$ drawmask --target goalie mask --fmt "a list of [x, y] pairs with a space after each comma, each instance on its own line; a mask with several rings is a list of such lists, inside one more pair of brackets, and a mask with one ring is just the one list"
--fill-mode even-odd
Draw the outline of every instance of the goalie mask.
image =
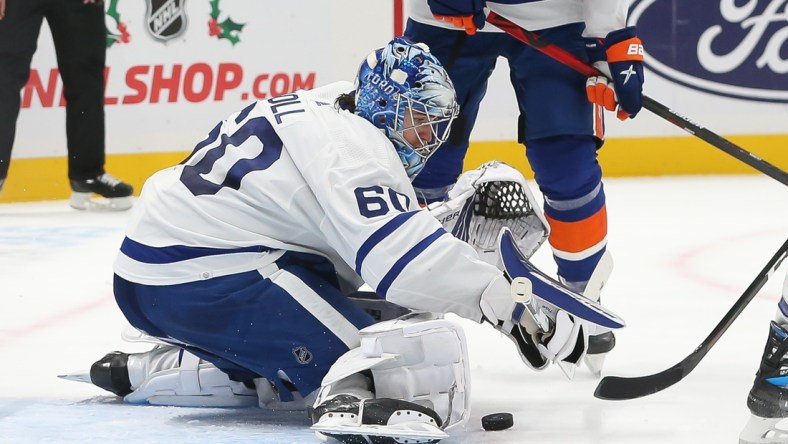
[[368, 55], [360, 67], [356, 80], [356, 113], [382, 130], [394, 145], [409, 177], [413, 179], [423, 167], [430, 155], [448, 138], [452, 121], [458, 114], [455, 90], [445, 70], [424, 44], [414, 43], [402, 37], [395, 37], [387, 46]]

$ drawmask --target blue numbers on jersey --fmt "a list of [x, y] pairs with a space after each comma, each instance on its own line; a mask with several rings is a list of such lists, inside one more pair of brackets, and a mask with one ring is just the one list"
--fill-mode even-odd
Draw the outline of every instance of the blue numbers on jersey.
[[408, 196], [387, 187], [377, 186], [371, 186], [369, 187], [359, 187], [354, 190], [360, 214], [368, 218], [371, 218], [387, 214], [392, 208], [400, 212], [405, 212], [410, 205], [410, 200]]
[[[238, 190], [242, 179], [248, 173], [267, 169], [280, 158], [283, 144], [267, 119], [260, 117], [251, 119], [231, 135], [221, 134], [221, 123], [214, 128], [206, 139], [198, 144], [191, 156], [183, 162], [185, 166], [180, 177], [181, 182], [196, 196], [203, 195], [213, 195], [225, 187]], [[250, 105], [235, 121], [240, 122], [254, 105]], [[208, 150], [202, 157], [198, 155], [202, 150]]]

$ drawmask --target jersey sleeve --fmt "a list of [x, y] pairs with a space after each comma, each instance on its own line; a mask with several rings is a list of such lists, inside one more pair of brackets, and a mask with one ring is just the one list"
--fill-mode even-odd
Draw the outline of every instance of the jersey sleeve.
[[380, 295], [393, 302], [414, 309], [438, 312], [452, 312], [468, 319], [481, 320], [480, 297], [491, 281], [503, 273], [482, 261], [471, 247], [453, 237], [425, 210], [419, 209], [413, 189], [389, 140], [378, 130], [362, 119], [350, 113], [327, 109], [321, 117], [324, 122], [318, 127], [308, 120], [283, 130], [285, 144], [304, 178], [322, 207], [324, 214], [319, 226], [329, 245]]

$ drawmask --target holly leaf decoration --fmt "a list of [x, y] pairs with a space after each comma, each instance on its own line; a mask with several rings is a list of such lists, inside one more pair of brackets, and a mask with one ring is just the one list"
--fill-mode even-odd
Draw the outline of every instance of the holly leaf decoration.
[[[116, 43], [124, 43], [128, 40], [129, 36], [128, 32], [124, 32], [124, 30], [119, 30], [121, 33], [117, 33], [109, 29], [105, 24], [106, 36], [106, 47], [109, 48]], [[118, 0], [111, 0], [108, 6], [105, 14], [112, 20], [117, 28], [122, 24], [120, 17], [120, 15], [117, 10], [117, 6]]]
[[239, 33], [241, 32], [245, 24], [237, 23], [228, 17], [227, 19], [219, 24], [221, 26], [222, 32], [218, 37], [220, 39], [226, 39], [230, 41], [233, 46], [240, 41]]
[[211, 9], [211, 11], [210, 16], [215, 19], [217, 19], [220, 13], [219, 4], [219, 0], [212, 0], [209, 2]]

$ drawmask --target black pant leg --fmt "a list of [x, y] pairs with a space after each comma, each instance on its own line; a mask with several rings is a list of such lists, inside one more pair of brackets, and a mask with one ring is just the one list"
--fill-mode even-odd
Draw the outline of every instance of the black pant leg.
[[106, 49], [106, 34], [103, 4], [83, 4], [83, 0], [59, 0], [51, 3], [46, 15], [54, 40], [59, 70], [64, 84], [64, 93], [66, 101], [66, 120], [69, 178], [77, 180], [92, 178], [104, 172], [105, 154], [104, 77]]
[[5, 18], [0, 21], [0, 180], [7, 177], [15, 135], [16, 122], [19, 114], [21, 101], [20, 92], [29, 78], [30, 66], [36, 47], [39, 33], [44, 14], [41, 0], [25, 0], [6, 2]]

